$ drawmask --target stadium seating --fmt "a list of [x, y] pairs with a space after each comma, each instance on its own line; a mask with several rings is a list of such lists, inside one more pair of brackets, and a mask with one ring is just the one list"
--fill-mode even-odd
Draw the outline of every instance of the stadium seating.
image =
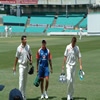
[[86, 18], [80, 23], [79, 27], [83, 27], [81, 28], [85, 27], [83, 28], [87, 27], [87, 18]]
[[35, 17], [31, 17], [30, 22], [30, 24], [47, 24], [51, 25], [53, 23], [54, 17], [55, 16], [33, 16]]
[[0, 32], [5, 32], [5, 26], [0, 26]]
[[29, 32], [38, 33], [43, 33], [45, 29], [45, 27], [27, 27], [25, 31], [25, 32]]
[[24, 26], [11, 26], [12, 30], [12, 32], [24, 32], [25, 28]]
[[58, 17], [56, 24], [57, 25], [71, 25], [75, 26], [84, 18], [82, 17], [67, 17], [69, 18], [65, 17]]
[[48, 28], [48, 31], [47, 29], [46, 33], [53, 32], [63, 32], [63, 28]]
[[5, 24], [12, 24], [10, 23], [15, 24], [22, 24], [26, 25], [26, 24], [28, 17], [22, 17], [10, 16], [3, 16], [3, 24], [7, 23]]

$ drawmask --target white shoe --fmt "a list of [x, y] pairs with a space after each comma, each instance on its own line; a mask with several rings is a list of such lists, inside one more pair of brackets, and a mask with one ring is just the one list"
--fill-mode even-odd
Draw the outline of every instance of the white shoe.
[[70, 99], [73, 100], [73, 97], [71, 95]]
[[70, 100], [71, 99], [69, 94], [67, 97], [67, 100]]
[[26, 98], [27, 97], [23, 96], [23, 100], [26, 100]]
[[45, 94], [45, 99], [48, 99], [48, 96], [46, 91]]
[[23, 99], [26, 100], [26, 98]]
[[45, 98], [44, 97], [43, 93], [41, 96], [41, 99]]

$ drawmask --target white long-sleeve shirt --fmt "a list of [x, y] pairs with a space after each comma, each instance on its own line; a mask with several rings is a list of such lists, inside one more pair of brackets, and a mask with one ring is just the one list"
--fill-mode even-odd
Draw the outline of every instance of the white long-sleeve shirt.
[[27, 55], [29, 58], [29, 55], [32, 55], [31, 50], [29, 45], [27, 43], [25, 47], [21, 44], [20, 44], [17, 49], [16, 54], [17, 59], [18, 57], [18, 63], [23, 65], [27, 65], [29, 60], [28, 61]]
[[73, 48], [72, 49], [72, 44], [68, 44], [70, 45], [67, 45], [64, 55], [65, 56], [67, 57], [66, 63], [70, 65], [76, 65], [77, 59], [78, 58], [82, 57], [81, 56], [81, 54], [78, 46], [76, 46]]

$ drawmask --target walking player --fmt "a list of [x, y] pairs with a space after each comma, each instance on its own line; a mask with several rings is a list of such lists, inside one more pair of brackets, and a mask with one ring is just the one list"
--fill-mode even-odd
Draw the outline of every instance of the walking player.
[[83, 32], [82, 28], [78, 29], [81, 31], [79, 32], [80, 38], [79, 38], [81, 41], [82, 37], [82, 32]]
[[[39, 77], [41, 80], [41, 98], [42, 100], [45, 96], [46, 99], [48, 99], [47, 91], [49, 82], [49, 68], [48, 65], [49, 67], [48, 62], [49, 61], [51, 69], [51, 73], [53, 73], [52, 65], [51, 58], [51, 54], [49, 50], [49, 49], [46, 48], [46, 40], [42, 40], [42, 47], [38, 50], [37, 55], [37, 72], [39, 72]], [[44, 85], [44, 77], [46, 80], [45, 91], [43, 95]], [[38, 67], [39, 65], [39, 69]]]
[[32, 54], [30, 48], [30, 47], [27, 43], [27, 38], [26, 40], [27, 37], [26, 36], [22, 36], [21, 38], [21, 42], [22, 42], [18, 47], [16, 53], [15, 66], [14, 64], [13, 72], [17, 71], [16, 70], [16, 65], [18, 61], [19, 65], [19, 90], [21, 91], [23, 98], [23, 100], [26, 100], [25, 94], [26, 88], [27, 79], [28, 69], [28, 61], [27, 56], [30, 56], [31, 62], [32, 65]]
[[72, 96], [73, 96], [74, 91], [74, 87], [75, 73], [76, 67], [77, 57], [79, 60], [80, 66], [80, 70], [82, 70], [81, 58], [81, 54], [78, 46], [76, 46], [76, 41], [77, 41], [76, 37], [73, 37], [71, 43], [72, 44], [67, 45], [64, 55], [64, 59], [62, 68], [64, 72], [64, 65], [66, 61], [66, 65], [67, 79], [68, 88], [67, 92], [68, 92], [67, 96], [67, 100], [73, 100]]

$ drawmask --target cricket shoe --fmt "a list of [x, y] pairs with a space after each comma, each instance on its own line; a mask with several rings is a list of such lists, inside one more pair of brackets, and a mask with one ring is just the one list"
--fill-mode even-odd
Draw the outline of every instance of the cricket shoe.
[[71, 96], [69, 94], [67, 97], [67, 100], [73, 100]]
[[74, 100], [73, 99], [72, 95], [70, 100]]
[[48, 99], [48, 96], [46, 91], [44, 94], [45, 95], [45, 99]]
[[44, 99], [44, 95], [42, 93], [41, 98], [42, 99]]
[[23, 96], [23, 100], [26, 100], [26, 98], [27, 97]]

